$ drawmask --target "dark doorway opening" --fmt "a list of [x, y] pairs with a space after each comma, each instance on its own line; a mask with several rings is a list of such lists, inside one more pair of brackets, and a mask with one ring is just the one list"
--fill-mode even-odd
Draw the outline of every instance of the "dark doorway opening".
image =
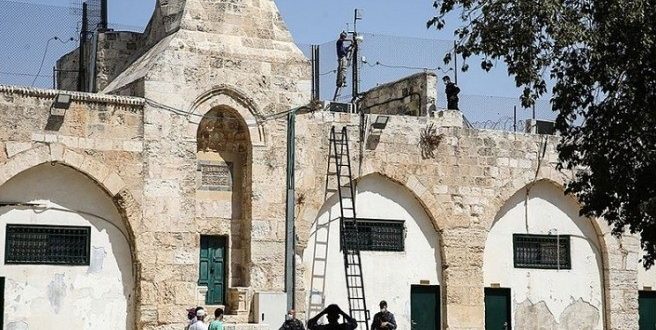
[[411, 285], [411, 330], [436, 330], [441, 329], [440, 286], [419, 285]]
[[656, 329], [656, 291], [639, 291], [639, 330], [649, 330]]
[[509, 330], [512, 328], [511, 317], [511, 290], [506, 288], [485, 288], [485, 330]]

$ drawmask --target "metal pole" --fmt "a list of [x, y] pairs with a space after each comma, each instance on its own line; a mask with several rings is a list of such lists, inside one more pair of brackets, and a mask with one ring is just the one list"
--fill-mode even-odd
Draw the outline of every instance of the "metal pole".
[[454, 61], [454, 65], [453, 70], [454, 68], [454, 81], [457, 86], [458, 82], [458, 73], [457, 48], [457, 43], [458, 42], [454, 41], [454, 57], [453, 55]]
[[320, 57], [319, 49], [319, 45], [311, 45], [312, 78], [312, 100], [317, 102], [320, 98], [320, 68], [319, 55]]
[[354, 24], [353, 39], [354, 49], [353, 58], [352, 87], [352, 100], [355, 101], [359, 94], [359, 47], [357, 38], [358, 36], [357, 27], [358, 13], [358, 9], [355, 9], [354, 16]]
[[536, 111], [535, 104], [533, 104], [532, 109], [532, 119], [535, 120], [536, 118]]
[[82, 27], [80, 35], [79, 60], [78, 58], [78, 82], [77, 91], [84, 91], [85, 85], [85, 55], [86, 37], [88, 29], [88, 11], [87, 4], [85, 1], [82, 5]]
[[101, 0], [101, 22], [99, 28], [99, 32], [106, 32], [108, 29], [108, 0]]
[[311, 45], [311, 56], [312, 76], [312, 101], [316, 100], [316, 56], [315, 45]]
[[56, 66], [53, 66], [53, 72], [52, 70], [53, 76], [52, 76], [53, 78], [52, 83], [53, 83], [52, 87], [53, 89], [57, 89], [56, 82]]
[[513, 122], [514, 132], [517, 132], [517, 106], [514, 106], [513, 115]]
[[295, 226], [294, 222], [295, 216], [295, 175], [294, 171], [295, 159], [295, 121], [297, 109], [293, 109], [288, 115], [287, 146], [287, 173], [286, 217], [285, 262], [285, 290], [287, 294], [287, 310], [295, 308]]

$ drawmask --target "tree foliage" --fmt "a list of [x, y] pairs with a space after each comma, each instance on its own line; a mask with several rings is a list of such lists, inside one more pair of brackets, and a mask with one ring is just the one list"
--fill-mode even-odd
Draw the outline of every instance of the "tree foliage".
[[558, 148], [561, 167], [577, 170], [577, 175], [568, 185], [566, 191], [577, 196], [582, 205], [581, 215], [603, 218], [609, 222], [617, 236], [628, 229], [631, 233], [639, 233], [645, 254], [643, 262], [646, 267], [653, 266], [656, 256], [656, 0], [436, 0], [433, 5], [436, 15], [426, 23], [428, 27], [445, 28], [447, 15], [459, 15], [461, 23], [455, 31], [457, 42], [456, 53], [467, 62], [474, 55], [484, 55], [481, 67], [488, 71], [499, 61], [505, 62], [518, 87], [523, 87], [522, 102], [527, 107], [551, 89], [553, 110], [558, 112], [556, 128], [563, 137]]

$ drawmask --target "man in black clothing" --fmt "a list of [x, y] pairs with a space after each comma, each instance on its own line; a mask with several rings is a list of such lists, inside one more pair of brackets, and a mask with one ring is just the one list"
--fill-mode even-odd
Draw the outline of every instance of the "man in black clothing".
[[372, 326], [372, 330], [392, 330], [397, 329], [397, 325], [393, 314], [387, 310], [387, 302], [383, 300], [379, 305], [381, 311], [375, 314], [373, 320]]
[[286, 319], [282, 326], [279, 330], [305, 330], [305, 328], [302, 322], [296, 318], [296, 314], [294, 309], [291, 309], [286, 316]]
[[348, 35], [346, 32], [342, 32], [336, 44], [337, 56], [338, 60], [337, 81], [336, 80], [337, 87], [341, 87], [345, 86], [346, 80], [346, 74], [348, 66], [348, 56], [350, 52], [353, 45], [346, 46], [344, 43], [349, 41], [347, 39]]
[[[353, 330], [357, 328], [357, 321], [344, 312], [337, 305], [333, 304], [327, 307], [320, 313], [308, 321], [308, 330]], [[317, 322], [324, 315], [326, 315], [328, 320], [328, 325], [318, 325]], [[338, 322], [340, 314], [343, 318], [345, 323], [339, 324]]]
[[446, 107], [450, 110], [459, 110], [458, 104], [459, 100], [458, 94], [460, 93], [460, 88], [456, 84], [451, 81], [449, 76], [443, 76], [443, 80], [446, 86], [446, 93], [448, 106]]

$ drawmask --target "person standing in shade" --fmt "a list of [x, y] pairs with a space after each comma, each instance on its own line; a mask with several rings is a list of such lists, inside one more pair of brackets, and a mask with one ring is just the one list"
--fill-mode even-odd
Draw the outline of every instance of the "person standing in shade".
[[208, 330], [223, 330], [223, 316], [224, 312], [222, 308], [217, 308], [214, 313], [215, 317], [215, 318], [209, 325], [209, 326]]
[[204, 320], [207, 314], [205, 310], [203, 309], [199, 309], [196, 313], [196, 322], [190, 325], [188, 330], [208, 330], [208, 328], [207, 324], [205, 324]]
[[387, 302], [384, 300], [379, 303], [380, 311], [374, 315], [372, 326], [372, 330], [392, 330], [397, 329], [397, 325], [393, 314], [387, 310]]
[[283, 324], [279, 330], [305, 330], [305, 328], [302, 322], [296, 318], [296, 314], [294, 309], [292, 309], [287, 313], [285, 322]]
[[[332, 304], [327, 307], [320, 313], [308, 321], [308, 330], [353, 330], [357, 328], [357, 321], [347, 314], [341, 310], [338, 305]], [[318, 325], [317, 322], [325, 314], [329, 323], [325, 325]], [[344, 323], [340, 324], [339, 319], [340, 315], [344, 318]]]
[[336, 85], [338, 88], [346, 86], [346, 76], [348, 65], [348, 57], [353, 45], [346, 46], [344, 43], [350, 41], [347, 39], [348, 35], [346, 32], [342, 32], [336, 44], [337, 55], [338, 61], [338, 65]]
[[446, 87], [447, 106], [448, 110], [459, 110], [459, 105], [458, 107], [460, 88], [456, 84], [452, 82], [449, 76], [442, 77]]

